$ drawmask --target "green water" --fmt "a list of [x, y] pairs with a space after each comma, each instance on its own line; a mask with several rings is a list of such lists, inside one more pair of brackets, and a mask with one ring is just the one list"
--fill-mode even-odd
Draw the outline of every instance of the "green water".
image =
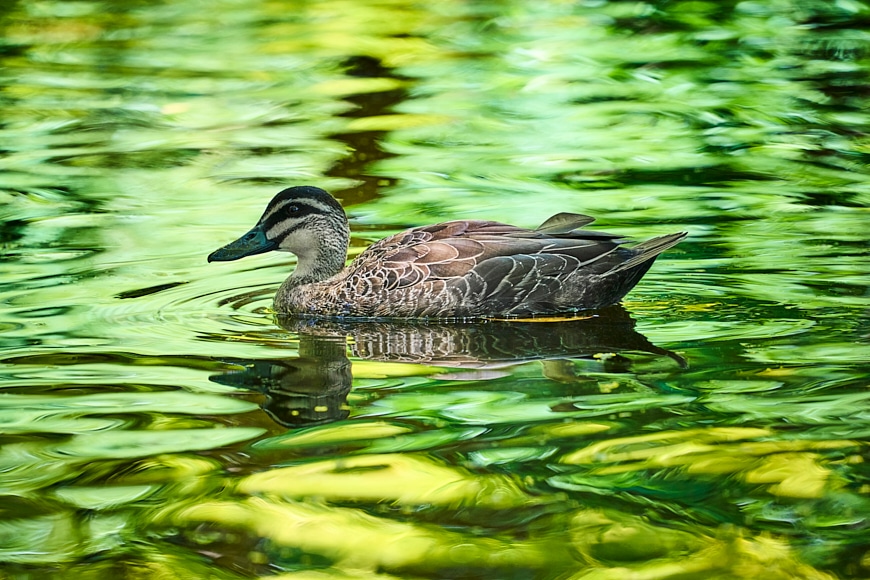
[[[852, 0], [631, 2], [514, 0], [473, 2], [213, 0], [125, 1], [24, 0], [0, 4], [0, 282], [0, 578], [369, 578], [764, 579], [870, 577], [870, 368], [870, 170], [870, 5]], [[301, 325], [271, 314], [271, 296], [293, 265], [292, 255], [268, 255], [209, 265], [205, 255], [249, 229], [275, 191], [302, 183], [333, 191], [354, 218], [353, 252], [402, 227], [460, 218], [494, 219], [532, 228], [559, 210], [593, 214], [598, 227], [640, 239], [686, 229], [690, 238], [664, 255], [621, 307], [576, 321], [446, 325], [425, 324]]]

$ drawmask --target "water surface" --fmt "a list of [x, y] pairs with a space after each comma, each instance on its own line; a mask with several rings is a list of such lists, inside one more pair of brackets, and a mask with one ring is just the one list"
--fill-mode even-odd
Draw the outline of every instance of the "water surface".
[[[868, 473], [870, 324], [867, 231], [869, 198], [868, 7], [858, 2], [779, 0], [744, 2], [321, 1], [116, 2], [23, 0], [0, 7], [3, 76], [0, 82], [0, 304], [0, 569], [7, 577], [325, 578], [862, 578], [870, 575]], [[225, 264], [206, 264], [205, 255], [249, 229], [275, 191], [302, 183], [333, 191], [353, 217], [352, 253], [402, 227], [460, 218], [495, 219], [532, 228], [559, 210], [594, 214], [597, 227], [640, 238], [687, 229], [691, 237], [663, 256], [622, 306], [572, 320], [478, 324], [302, 324], [273, 315], [270, 297], [294, 264], [291, 255], [265, 255]]]

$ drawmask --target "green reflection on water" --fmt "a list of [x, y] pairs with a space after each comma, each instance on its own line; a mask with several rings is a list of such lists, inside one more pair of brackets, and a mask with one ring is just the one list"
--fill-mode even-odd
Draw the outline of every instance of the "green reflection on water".
[[[404, 0], [353, 1], [82, 2], [22, 0], [0, 6], [3, 78], [0, 82], [0, 390], [0, 569], [9, 577], [241, 577], [755, 578], [857, 578], [869, 575], [867, 458], [868, 292], [868, 7], [861, 2], [810, 0], [743, 2], [498, 1], [415, 4]], [[272, 294], [293, 263], [291, 258], [207, 266], [204, 255], [253, 223], [275, 190], [305, 182], [335, 191], [355, 217], [353, 252], [398, 227], [454, 218], [487, 218], [533, 227], [558, 210], [590, 213], [605, 227], [639, 238], [687, 228], [691, 238], [662, 258], [626, 302], [627, 312], [602, 314], [600, 322], [477, 327], [282, 328], [268, 311]]]

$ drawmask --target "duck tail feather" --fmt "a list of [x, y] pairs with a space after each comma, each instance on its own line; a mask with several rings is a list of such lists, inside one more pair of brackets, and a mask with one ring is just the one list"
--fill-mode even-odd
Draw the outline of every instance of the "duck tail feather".
[[684, 239], [687, 235], [687, 232], [680, 232], [653, 238], [638, 244], [629, 250], [635, 255], [606, 273], [609, 275], [631, 269], [639, 265], [652, 260], [660, 254], [674, 246]]

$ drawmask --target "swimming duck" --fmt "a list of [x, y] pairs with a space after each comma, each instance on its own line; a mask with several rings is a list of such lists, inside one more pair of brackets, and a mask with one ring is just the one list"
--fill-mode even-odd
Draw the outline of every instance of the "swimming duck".
[[228, 261], [273, 250], [293, 252], [298, 259], [296, 268], [277, 290], [273, 306], [279, 313], [320, 317], [404, 318], [491, 318], [558, 314], [605, 307], [619, 302], [650, 268], [657, 256], [685, 238], [685, 232], [660, 236], [625, 249], [622, 236], [581, 229], [595, 220], [590, 216], [559, 212], [533, 231], [493, 221], [461, 220], [413, 228], [376, 242], [345, 267], [350, 234], [347, 217], [339, 202], [324, 190], [309, 186], [296, 186], [281, 191], [269, 203], [256, 225], [242, 237], [210, 254], [207, 261]]

